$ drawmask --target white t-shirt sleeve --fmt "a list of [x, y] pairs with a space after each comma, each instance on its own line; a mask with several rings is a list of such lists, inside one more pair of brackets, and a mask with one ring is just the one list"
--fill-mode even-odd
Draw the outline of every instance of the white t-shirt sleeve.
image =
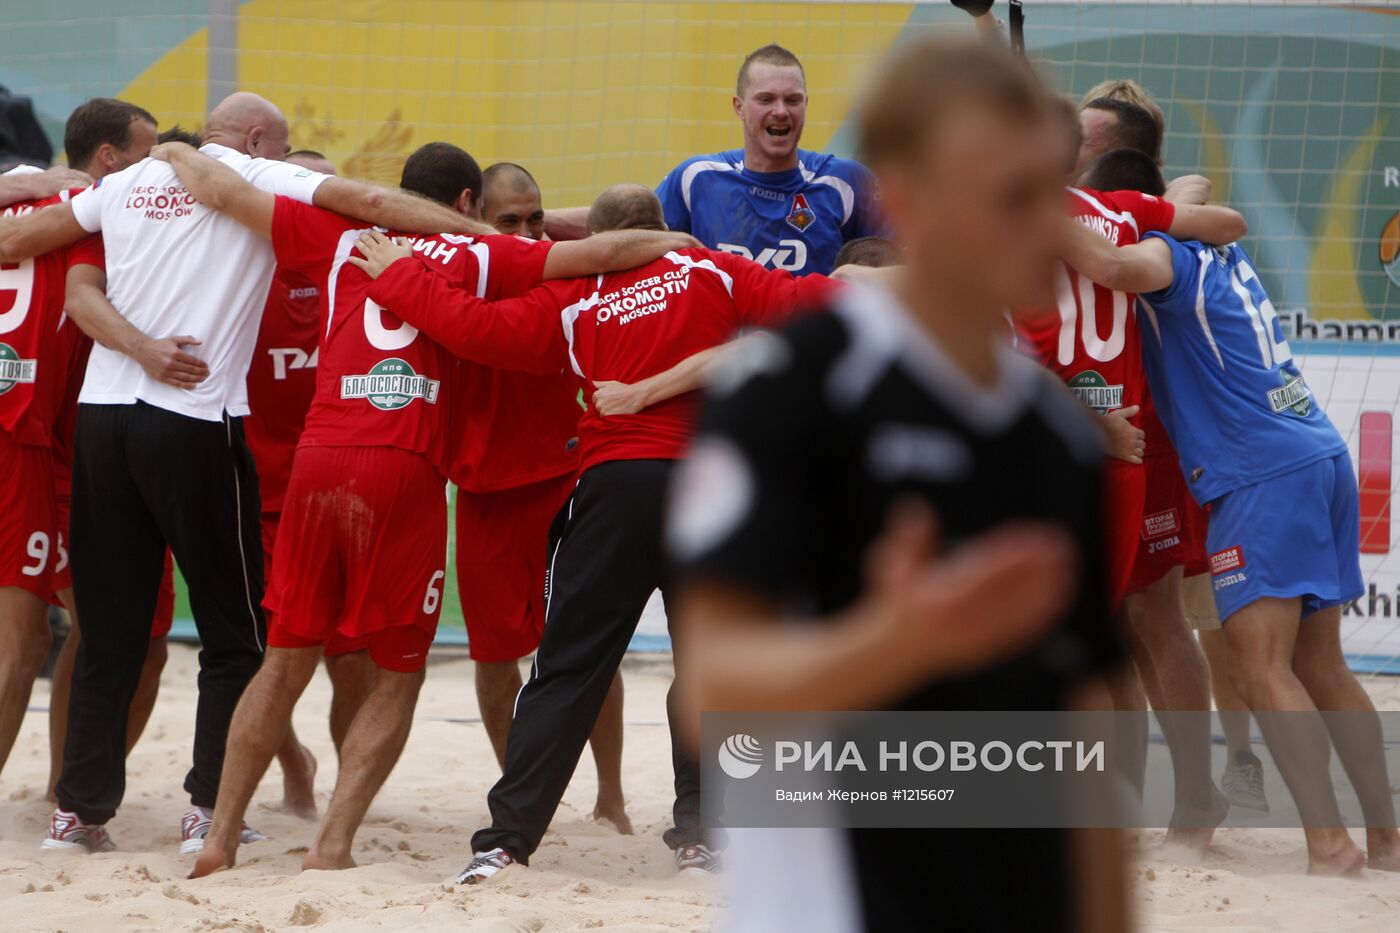
[[290, 163], [261, 159], [253, 159], [244, 164], [243, 172], [248, 181], [261, 190], [275, 195], [286, 196], [306, 204], [312, 204], [314, 192], [330, 176]]
[[73, 197], [70, 201], [74, 217], [82, 228], [91, 234], [102, 230], [102, 201], [104, 186], [99, 184], [88, 188]]

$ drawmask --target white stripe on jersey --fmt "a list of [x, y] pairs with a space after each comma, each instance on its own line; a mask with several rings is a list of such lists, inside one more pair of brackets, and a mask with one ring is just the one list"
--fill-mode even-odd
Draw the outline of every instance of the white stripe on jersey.
[[[691, 210], [691, 189], [696, 176], [702, 171], [735, 171], [736, 169], [727, 162], [710, 160], [694, 162], [685, 169], [681, 179], [681, 191], [687, 210]], [[742, 163], [738, 170], [742, 171]]]
[[563, 309], [561, 313], [561, 325], [566, 341], [569, 357], [573, 370], [580, 378], [587, 379], [575, 355], [574, 348], [575, 325], [577, 320], [582, 313], [598, 305], [601, 299], [601, 289], [603, 282], [603, 275], [597, 277], [596, 290], [592, 295]]
[[1208, 247], [1199, 251], [1197, 256], [1199, 264], [1197, 290], [1195, 304], [1195, 313], [1206, 340], [1214, 354], [1221, 369], [1225, 369], [1223, 358], [1210, 326], [1206, 310], [1204, 291], [1204, 286], [1206, 274], [1212, 260], [1212, 252]]
[[830, 175], [819, 176], [799, 163], [799, 168], [805, 181], [812, 184], [822, 184], [831, 187], [841, 196], [843, 207], [842, 225], [848, 222], [853, 212], [855, 204], [855, 195], [851, 186], [844, 180], [838, 177]]
[[1129, 225], [1137, 236], [1141, 235], [1134, 216], [1130, 213], [1121, 213], [1111, 210], [1085, 191], [1075, 187], [1067, 187], [1068, 191], [1090, 204], [1094, 209], [1104, 216], [1118, 223]]
[[329, 273], [327, 287], [327, 322], [326, 335], [329, 336], [335, 309], [336, 293], [336, 284], [339, 272], [349, 257], [360, 235], [376, 228], [364, 228], [344, 231], [338, 240], [333, 260]]
[[673, 251], [665, 254], [665, 258], [680, 266], [692, 269], [702, 269], [712, 272], [720, 278], [727, 292], [733, 298], [733, 280], [730, 275], [717, 267], [711, 259], [696, 260]]

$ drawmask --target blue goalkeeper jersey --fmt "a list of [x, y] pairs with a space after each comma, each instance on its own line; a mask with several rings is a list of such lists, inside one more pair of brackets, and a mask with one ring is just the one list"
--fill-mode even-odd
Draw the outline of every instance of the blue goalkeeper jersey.
[[873, 175], [860, 163], [831, 155], [798, 149], [799, 167], [769, 174], [745, 168], [742, 149], [689, 158], [671, 171], [657, 188], [669, 228], [690, 233], [708, 247], [738, 254], [768, 267], [796, 273], [830, 273], [839, 249], [847, 240], [886, 234], [879, 215]]
[[1158, 413], [1168, 430], [1195, 498], [1204, 504], [1238, 488], [1262, 482], [1346, 451], [1347, 445], [1311, 392], [1292, 356], [1275, 311], [1245, 251], [1237, 243], [1220, 249], [1194, 241], [1181, 243], [1161, 233], [1149, 233], [1171, 246], [1174, 280], [1166, 290], [1139, 295], [1147, 322], [1142, 339], [1145, 366]]

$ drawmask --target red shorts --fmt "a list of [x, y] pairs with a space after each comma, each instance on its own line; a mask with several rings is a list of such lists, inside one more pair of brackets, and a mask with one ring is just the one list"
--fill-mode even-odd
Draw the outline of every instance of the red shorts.
[[[260, 517], [261, 534], [264, 568], [264, 582], [266, 586], [271, 580], [273, 555], [275, 551], [275, 544], [282, 513], [263, 511]], [[349, 638], [336, 632], [330, 635], [324, 646], [324, 656], [333, 657], [367, 650], [370, 646], [370, 639], [366, 637]], [[282, 644], [277, 647], [308, 647], [312, 645], [300, 645]], [[271, 611], [264, 609], [269, 618], [269, 629], [271, 629]]]
[[281, 627], [270, 624], [267, 643], [269, 647], [289, 649], [324, 647], [324, 655], [328, 657], [367, 650], [371, 660], [379, 667], [396, 672], [413, 673], [423, 668], [435, 633], [416, 626], [404, 625], [386, 629], [354, 639], [346, 639], [334, 633], [324, 644], [319, 638], [302, 638]]
[[[446, 507], [443, 477], [422, 455], [391, 447], [311, 447], [299, 449], [278, 526], [265, 607], [270, 612], [268, 644], [275, 647], [328, 646], [334, 638], [364, 639], [374, 661], [385, 669], [409, 672], [423, 669], [440, 614], [446, 545]], [[408, 632], [388, 633], [399, 628], [416, 628], [417, 634]]]
[[1202, 545], [1199, 554], [1185, 566], [1184, 577], [1190, 577], [1205, 574], [1209, 569], [1209, 563], [1206, 544], [1208, 537], [1210, 509], [1210, 505], [1201, 506], [1192, 499], [1188, 504], [1191, 520], [1195, 525]]
[[1140, 524], [1136, 557], [1127, 592], [1134, 592], [1158, 581], [1178, 566], [1186, 567], [1205, 562], [1205, 526], [1199, 515], [1199, 507], [1190, 494], [1176, 457], [1168, 456], [1148, 458], [1144, 464], [1147, 478], [1146, 499]]
[[545, 588], [549, 531], [554, 519], [576, 486], [576, 477], [571, 474], [511, 489], [487, 493], [459, 491], [456, 513], [458, 587], [469, 640], [470, 657], [479, 662], [512, 661], [530, 654], [538, 647], [545, 621]]
[[1139, 548], [1145, 504], [1147, 500], [1147, 469], [1145, 465], [1138, 465], [1111, 459], [1105, 466], [1103, 508], [1105, 584], [1110, 596], [1110, 605], [1115, 611], [1129, 591]]
[[[59, 558], [51, 580], [52, 593], [49, 599], [55, 605], [62, 605], [57, 595], [72, 587], [71, 567], [66, 546], [71, 508], [71, 486], [72, 474], [69, 465], [55, 459], [53, 466], [54, 490], [55, 533]], [[166, 548], [164, 566], [150, 637], [154, 639], [166, 637], [172, 629], [175, 601], [174, 564], [171, 552]]]
[[20, 588], [31, 592], [47, 603], [53, 592], [52, 577], [61, 557], [61, 547], [56, 535], [53, 498], [48, 492], [53, 488], [51, 451], [46, 447], [19, 444], [8, 431], [0, 430], [0, 462], [6, 466], [0, 484], [0, 578], [0, 586]]

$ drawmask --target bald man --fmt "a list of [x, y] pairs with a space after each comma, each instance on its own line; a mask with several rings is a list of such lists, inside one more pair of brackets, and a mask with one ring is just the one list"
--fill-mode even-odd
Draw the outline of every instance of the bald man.
[[534, 240], [543, 240], [545, 235], [545, 216], [540, 188], [528, 171], [515, 163], [501, 162], [488, 167], [483, 173], [482, 212], [483, 220], [502, 234], [525, 236]]
[[[581, 409], [575, 402], [578, 390], [567, 375], [539, 376], [468, 364], [461, 370], [477, 381], [470, 393], [490, 410], [470, 413], [471, 430], [479, 439], [479, 449], [496, 451], [494, 476], [482, 477], [480, 467], [491, 468], [484, 458], [470, 458], [478, 469], [453, 475], [459, 486], [456, 521], [458, 583], [475, 669], [475, 689], [483, 723], [498, 761], [502, 766], [516, 699], [523, 683], [518, 662], [536, 650], [543, 625], [545, 558], [543, 543], [558, 507], [567, 497], [578, 470], [572, 446]], [[544, 240], [544, 214], [539, 186], [524, 167], [502, 161], [482, 172], [481, 218], [502, 234]], [[619, 670], [590, 739], [599, 780], [593, 819], [610, 823], [625, 835], [633, 832], [622, 787], [623, 688]], [[520, 452], [503, 465], [500, 451]], [[521, 411], [530, 417], [511, 417]]]
[[[202, 851], [216, 801], [229, 721], [239, 697], [261, 662], [265, 642], [259, 488], [241, 422], [248, 413], [246, 377], [276, 259], [266, 238], [195, 200], [167, 163], [147, 158], [61, 205], [0, 223], [0, 261], [16, 261], [101, 230], [111, 279], [99, 270], [82, 282], [69, 282], [66, 311], [95, 341], [78, 406], [69, 561], [85, 635], [75, 661], [64, 762], [45, 848], [105, 851], [115, 847], [105, 828], [124, 795], [126, 714], [145, 658], [166, 545], [172, 549], [186, 579], [202, 646], [192, 767], [184, 783], [192, 805], [181, 821], [181, 854]], [[480, 232], [482, 226], [420, 197], [321, 174], [280, 160], [288, 154], [288, 123], [275, 104], [241, 92], [225, 99], [208, 117], [203, 150], [259, 188], [393, 229], [411, 232]], [[150, 334], [164, 338], [165, 359], [154, 361], [134, 350]], [[286, 723], [267, 724], [280, 738]], [[245, 827], [245, 842], [259, 837]]]

